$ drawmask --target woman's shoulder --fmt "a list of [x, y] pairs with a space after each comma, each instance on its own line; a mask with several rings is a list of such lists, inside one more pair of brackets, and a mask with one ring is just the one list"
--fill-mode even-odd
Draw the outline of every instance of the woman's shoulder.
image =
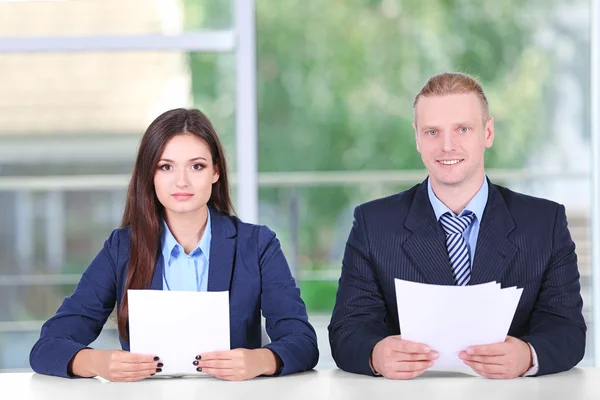
[[123, 226], [125, 227], [121, 227], [113, 229], [107, 240], [110, 241], [117, 241], [123, 243], [129, 243], [130, 241], [130, 227], [128, 226]]
[[106, 240], [104, 246], [115, 259], [120, 257], [125, 253], [130, 254], [131, 243], [130, 228], [127, 226], [114, 229], [112, 231]]
[[233, 226], [239, 240], [243, 240], [258, 241], [259, 246], [268, 243], [274, 239], [276, 235], [274, 231], [270, 229], [267, 225], [261, 224], [257, 224], [246, 222], [236, 216], [232, 216], [220, 215]]

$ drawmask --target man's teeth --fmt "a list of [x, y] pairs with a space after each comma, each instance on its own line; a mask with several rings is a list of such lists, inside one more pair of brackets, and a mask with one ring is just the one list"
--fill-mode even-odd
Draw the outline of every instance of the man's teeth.
[[445, 165], [452, 165], [460, 162], [460, 160], [450, 160], [446, 161], [441, 161], [439, 162]]

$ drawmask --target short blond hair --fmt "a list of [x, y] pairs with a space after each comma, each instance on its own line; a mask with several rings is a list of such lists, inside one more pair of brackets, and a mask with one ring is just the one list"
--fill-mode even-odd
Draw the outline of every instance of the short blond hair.
[[462, 73], [458, 73], [444, 72], [430, 77], [418, 94], [416, 96], [413, 103], [413, 116], [415, 116], [415, 107], [420, 97], [438, 96], [457, 94], [475, 93], [481, 101], [484, 125], [490, 117], [488, 101], [482, 86], [475, 77]]

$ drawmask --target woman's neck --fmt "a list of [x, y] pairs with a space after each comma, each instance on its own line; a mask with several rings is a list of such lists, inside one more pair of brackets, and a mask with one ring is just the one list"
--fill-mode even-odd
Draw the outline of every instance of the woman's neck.
[[204, 233], [208, 219], [208, 209], [206, 206], [193, 213], [172, 213], [167, 211], [165, 218], [170, 231], [177, 241], [184, 249], [187, 255], [197, 246]]

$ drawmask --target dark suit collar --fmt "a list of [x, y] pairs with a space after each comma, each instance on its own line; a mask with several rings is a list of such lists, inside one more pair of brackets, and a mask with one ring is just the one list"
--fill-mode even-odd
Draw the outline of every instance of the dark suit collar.
[[500, 282], [504, 272], [517, 252], [517, 248], [515, 244], [508, 239], [509, 234], [514, 230], [516, 226], [513, 218], [509, 211], [506, 203], [499, 189], [488, 180], [489, 188], [488, 200], [479, 229], [474, 259], [472, 265], [471, 279], [470, 283], [471, 285], [495, 281]]
[[427, 187], [428, 183], [428, 178], [427, 178], [419, 185], [418, 185], [404, 224], [407, 229], [414, 233], [420, 231], [424, 228], [424, 225], [437, 225], [436, 217], [433, 208], [429, 199]]
[[210, 254], [208, 282], [208, 291], [229, 291], [233, 269], [233, 266], [235, 262], [237, 227], [234, 223], [234, 218], [227, 216], [221, 214], [212, 208], [208, 207], [211, 214], [212, 228], [212, 238]]
[[[474, 213], [478, 221], [481, 221], [489, 195], [489, 180], [484, 176], [483, 184], [465, 207], [460, 213], [470, 212]], [[456, 216], [456, 214], [437, 198], [431, 185], [431, 179], [426, 179], [427, 186], [428, 198], [432, 206], [437, 221], [438, 219], [438, 222], [442, 214], [449, 212], [452, 216]]]
[[[221, 214], [213, 208], [209, 206], [212, 236], [210, 246], [209, 274], [208, 279], [208, 291], [228, 291], [235, 257], [235, 249], [237, 232], [237, 228], [234, 222], [234, 218]], [[164, 262], [159, 240], [159, 245], [153, 277], [150, 289], [163, 290], [163, 272]]]
[[213, 208], [209, 206], [208, 208], [210, 213], [211, 221], [211, 226], [213, 234], [219, 237], [226, 238], [232, 238], [237, 236], [237, 228], [232, 217], [224, 215], [220, 213]]
[[445, 235], [436, 218], [428, 196], [427, 179], [417, 187], [403, 226], [412, 233], [403, 244], [403, 248], [423, 276], [426, 283], [442, 285], [453, 285], [454, 281], [445, 244]]
[[[428, 196], [426, 178], [416, 189], [404, 226], [412, 233], [404, 243], [403, 247], [409, 256], [424, 276], [425, 282], [434, 284], [453, 285], [454, 283], [445, 243], [445, 234], [437, 221]], [[488, 199], [480, 225], [474, 259], [472, 263], [472, 270], [471, 285], [493, 281], [499, 281], [503, 273], [516, 253], [517, 248], [507, 237], [515, 227], [514, 221], [498, 188], [488, 178]]]

